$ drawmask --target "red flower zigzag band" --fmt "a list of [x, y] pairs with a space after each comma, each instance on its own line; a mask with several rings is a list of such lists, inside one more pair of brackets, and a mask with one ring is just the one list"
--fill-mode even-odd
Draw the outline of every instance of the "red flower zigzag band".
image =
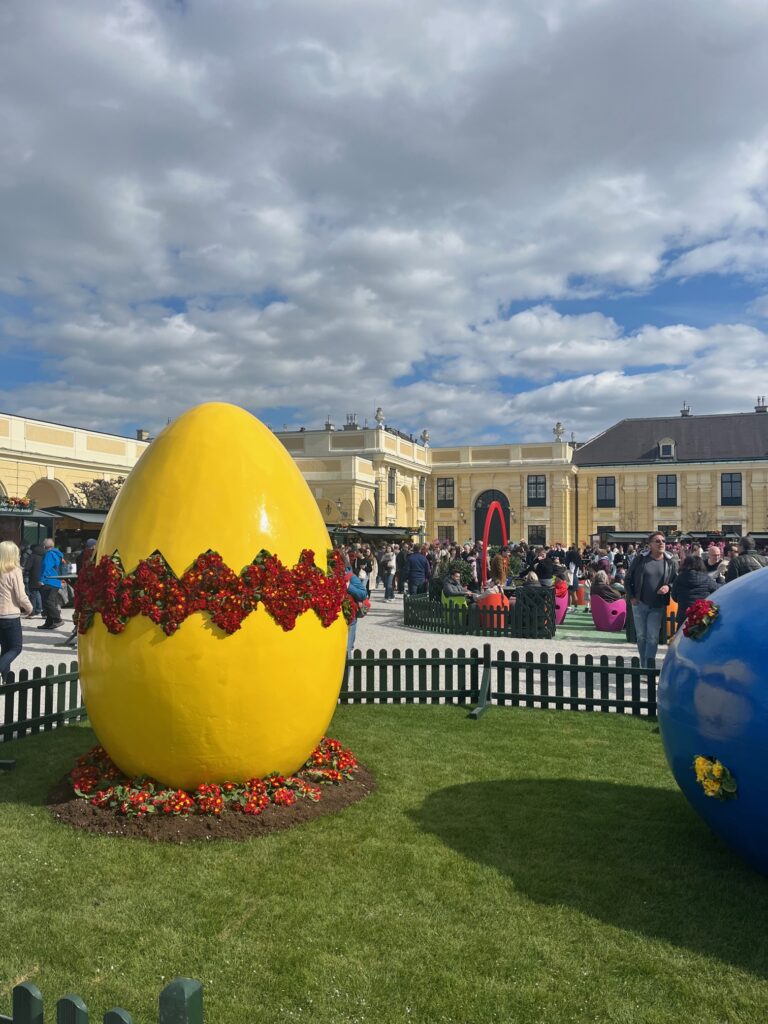
[[98, 613], [110, 633], [121, 634], [131, 617], [143, 614], [162, 627], [166, 635], [172, 635], [189, 615], [202, 611], [209, 612], [213, 623], [229, 635], [237, 631], [246, 617], [261, 603], [274, 621], [286, 631], [293, 629], [299, 615], [310, 610], [316, 613], [324, 627], [329, 627], [343, 612], [348, 622], [352, 611], [347, 589], [343, 562], [338, 552], [329, 553], [327, 574], [315, 565], [313, 551], [303, 550], [293, 570], [285, 567], [277, 557], [264, 550], [236, 576], [217, 552], [209, 550], [199, 556], [179, 579], [159, 551], [140, 561], [131, 574], [125, 572], [118, 554], [106, 556], [82, 569], [75, 591], [75, 614], [79, 633], [85, 633]]

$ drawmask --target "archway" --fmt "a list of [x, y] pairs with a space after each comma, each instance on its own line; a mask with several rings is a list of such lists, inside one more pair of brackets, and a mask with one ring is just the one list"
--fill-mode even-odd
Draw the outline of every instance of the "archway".
[[498, 502], [501, 514], [493, 517], [487, 542], [491, 545], [500, 545], [506, 542], [510, 527], [510, 509], [509, 500], [502, 491], [491, 489], [480, 493], [475, 501], [474, 510], [474, 537], [476, 541], [484, 536], [488, 512], [493, 502]]
[[412, 525], [412, 510], [413, 506], [410, 488], [403, 485], [398, 493], [397, 512], [397, 525], [405, 527]]
[[358, 511], [358, 523], [370, 525], [374, 524], [374, 507], [371, 501], [365, 498], [360, 504]]
[[42, 508], [69, 505], [69, 492], [65, 486], [60, 480], [43, 478], [37, 481], [28, 489], [26, 497], [36, 502], [38, 508]]

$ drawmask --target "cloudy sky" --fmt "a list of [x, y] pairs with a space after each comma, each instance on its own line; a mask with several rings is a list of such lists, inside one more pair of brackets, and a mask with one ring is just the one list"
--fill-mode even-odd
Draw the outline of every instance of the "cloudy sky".
[[763, 0], [211, 0], [4, 0], [0, 5], [0, 410], [119, 432], [158, 428], [187, 406], [212, 398], [242, 404], [275, 428], [319, 425], [356, 410], [362, 423], [381, 404], [389, 423], [416, 432], [428, 427], [435, 442], [549, 439], [556, 419], [581, 441], [624, 416], [676, 414], [684, 400], [698, 413], [750, 411], [758, 394], [768, 394], [768, 7]]

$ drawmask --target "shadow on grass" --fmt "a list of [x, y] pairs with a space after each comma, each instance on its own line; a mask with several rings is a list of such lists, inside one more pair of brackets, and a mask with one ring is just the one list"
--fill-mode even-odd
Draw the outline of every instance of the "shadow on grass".
[[765, 941], [765, 924], [768, 919], [768, 881], [742, 864], [689, 809], [682, 795], [675, 791], [570, 779], [520, 779], [470, 783], [434, 791], [412, 816], [419, 827], [469, 859], [496, 869], [510, 879], [522, 894], [544, 905], [566, 905], [608, 924], [727, 962], [761, 977], [768, 977], [768, 945]]

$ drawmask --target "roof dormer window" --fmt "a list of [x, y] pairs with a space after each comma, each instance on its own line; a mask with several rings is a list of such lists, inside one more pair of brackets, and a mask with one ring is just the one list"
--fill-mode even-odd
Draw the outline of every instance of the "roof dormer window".
[[675, 458], [675, 441], [669, 438], [663, 438], [658, 443], [658, 457], [661, 459], [670, 460]]

